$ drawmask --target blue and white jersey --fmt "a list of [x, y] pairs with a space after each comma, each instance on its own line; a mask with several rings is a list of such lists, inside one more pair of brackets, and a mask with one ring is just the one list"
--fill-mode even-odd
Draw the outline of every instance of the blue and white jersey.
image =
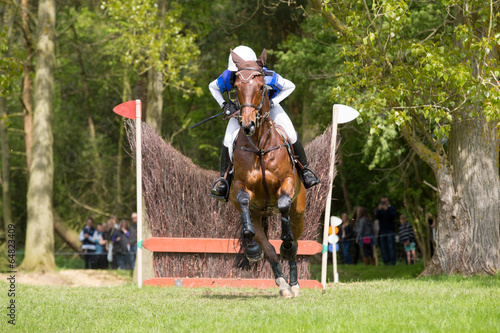
[[220, 89], [218, 90], [222, 93], [232, 91], [231, 76], [235, 73], [228, 70], [225, 70], [217, 79], [217, 87]]
[[[266, 84], [270, 87], [268, 91], [270, 100], [277, 104], [281, 102], [285, 98], [295, 89], [295, 85], [290, 81], [285, 79], [274, 71], [267, 70], [267, 68], [264, 68]], [[209, 88], [213, 96], [221, 106], [225, 100], [222, 95], [225, 92], [230, 92], [233, 88], [232, 81], [232, 77], [235, 73], [228, 70], [225, 70], [220, 76], [209, 85]]]

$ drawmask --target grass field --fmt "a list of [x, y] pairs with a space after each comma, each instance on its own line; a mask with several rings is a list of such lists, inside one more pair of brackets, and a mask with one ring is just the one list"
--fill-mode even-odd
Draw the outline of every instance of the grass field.
[[[414, 279], [418, 267], [408, 267], [401, 265], [386, 267], [339, 266], [341, 277], [354, 282], [330, 284], [325, 295], [319, 290], [302, 290], [303, 297], [283, 300], [277, 296], [277, 289], [260, 290], [219, 288], [215, 289], [203, 288], [198, 289], [145, 287], [138, 289], [132, 284], [120, 287], [53, 287], [16, 284], [16, 323], [14, 327], [7, 324], [8, 316], [1, 315], [0, 332], [2, 327], [25, 332], [105, 332], [109, 331], [124, 332], [274, 332], [282, 331], [321, 332], [500, 332], [500, 276], [471, 278], [445, 277]], [[5, 280], [0, 285], [1, 307], [6, 314], [9, 300], [7, 293], [9, 286]], [[391, 275], [390, 279], [379, 279]]]

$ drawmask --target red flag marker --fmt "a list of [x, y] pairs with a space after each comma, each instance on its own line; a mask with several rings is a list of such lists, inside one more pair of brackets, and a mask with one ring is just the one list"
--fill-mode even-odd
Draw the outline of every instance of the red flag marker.
[[[136, 159], [137, 203], [137, 214], [138, 218], [137, 223], [137, 237], [138, 243], [142, 244], [142, 166], [141, 137], [142, 104], [140, 100], [131, 100], [118, 105], [112, 110], [119, 115], [131, 119], [135, 119], [136, 135]], [[137, 251], [137, 280], [139, 289], [143, 285], [142, 276], [142, 246], [138, 246]]]
[[[113, 108], [113, 111], [119, 115], [130, 119], [136, 119], [136, 102], [137, 101], [133, 100], [132, 101], [128, 101], [120, 104]], [[142, 119], [142, 109], [141, 112], [140, 116]]]

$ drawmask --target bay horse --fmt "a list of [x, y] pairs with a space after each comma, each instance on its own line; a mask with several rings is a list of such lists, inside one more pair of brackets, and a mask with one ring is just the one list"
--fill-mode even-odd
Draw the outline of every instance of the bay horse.
[[[280, 295], [285, 298], [299, 296], [298, 274], [296, 260], [297, 242], [303, 232], [303, 218], [306, 202], [305, 189], [292, 156], [290, 144], [287, 140], [285, 131], [276, 127], [270, 116], [270, 102], [264, 75], [264, 67], [267, 55], [265, 48], [257, 61], [245, 61], [231, 50], [232, 58], [238, 69], [235, 75], [234, 89], [237, 93], [236, 103], [239, 108], [238, 120], [240, 125], [239, 133], [233, 145], [234, 178], [228, 198], [241, 214], [242, 234], [246, 241], [245, 255], [250, 262], [260, 261], [265, 254], [272, 268]], [[283, 259], [289, 261], [290, 271], [289, 284], [282, 271], [275, 248], [270, 244], [266, 232], [267, 217], [281, 213], [281, 241], [280, 254]]]

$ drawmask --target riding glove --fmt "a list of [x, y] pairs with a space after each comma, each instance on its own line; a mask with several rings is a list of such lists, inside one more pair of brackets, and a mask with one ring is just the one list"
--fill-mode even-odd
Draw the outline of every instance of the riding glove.
[[238, 111], [236, 107], [233, 103], [224, 102], [222, 105], [222, 109], [225, 111], [225, 115], [227, 116], [231, 115], [236, 112]]

